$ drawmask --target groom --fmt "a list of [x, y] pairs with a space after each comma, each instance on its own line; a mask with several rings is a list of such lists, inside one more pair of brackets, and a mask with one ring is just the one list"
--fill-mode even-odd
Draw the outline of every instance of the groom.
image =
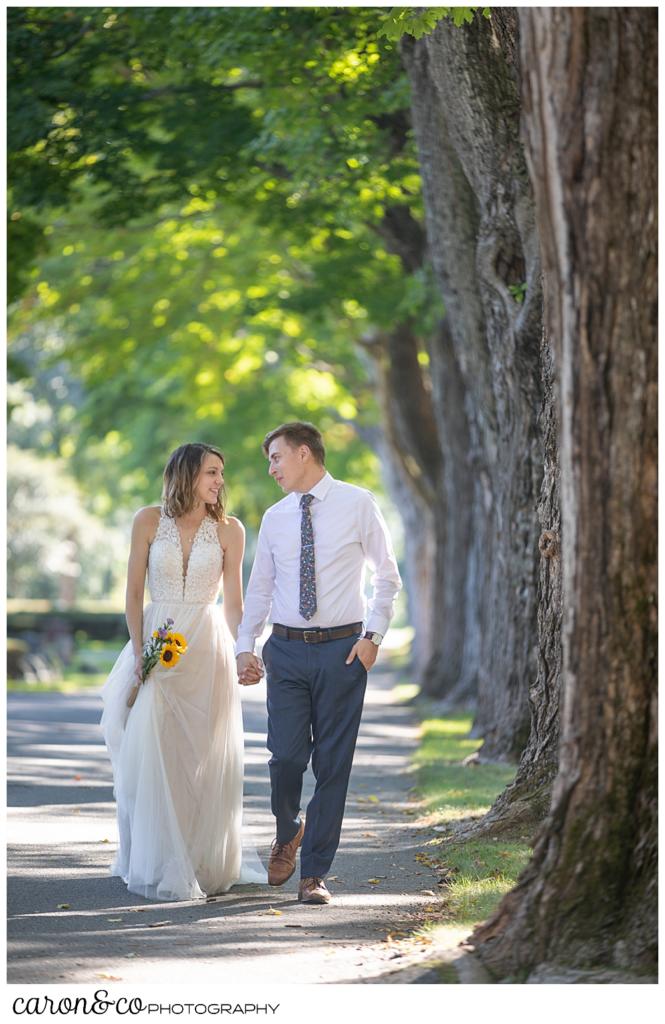
[[[242, 685], [256, 684], [263, 674], [261, 661], [252, 653], [270, 613], [274, 628], [262, 651], [267, 673], [268, 742], [273, 811], [277, 832], [270, 854], [268, 877], [271, 885], [282, 885], [294, 873], [298, 847], [302, 844], [299, 901], [326, 905], [332, 899], [324, 882], [339, 844], [345, 801], [367, 680], [393, 613], [394, 598], [402, 586], [386, 524], [371, 493], [362, 488], [333, 479], [324, 467], [325, 451], [320, 432], [307, 422], [289, 422], [270, 432], [262, 442], [271, 475], [287, 496], [264, 513], [236, 646], [239, 680]], [[299, 816], [303, 776], [311, 756], [316, 783], [304, 826]], [[365, 626], [364, 576], [366, 562], [373, 568], [373, 590]]]

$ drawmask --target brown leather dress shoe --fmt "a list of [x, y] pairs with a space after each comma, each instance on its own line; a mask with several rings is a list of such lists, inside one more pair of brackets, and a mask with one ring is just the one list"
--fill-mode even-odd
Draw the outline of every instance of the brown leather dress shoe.
[[301, 844], [304, 832], [304, 823], [301, 822], [299, 830], [291, 841], [285, 844], [278, 844], [277, 839], [273, 840], [268, 867], [268, 881], [270, 885], [279, 886], [283, 884], [291, 877], [295, 870], [297, 849]]
[[322, 878], [314, 877], [310, 877], [301, 879], [298, 892], [298, 900], [305, 903], [324, 904], [328, 904], [331, 900], [331, 895]]

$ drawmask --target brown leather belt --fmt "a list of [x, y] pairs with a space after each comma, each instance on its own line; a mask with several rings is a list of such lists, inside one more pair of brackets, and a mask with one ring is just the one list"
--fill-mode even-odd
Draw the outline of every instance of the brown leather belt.
[[344, 625], [337, 627], [305, 629], [290, 627], [277, 623], [273, 624], [272, 633], [276, 636], [289, 640], [300, 640], [306, 643], [318, 643], [350, 637], [360, 632], [362, 628], [362, 621], [352, 624]]

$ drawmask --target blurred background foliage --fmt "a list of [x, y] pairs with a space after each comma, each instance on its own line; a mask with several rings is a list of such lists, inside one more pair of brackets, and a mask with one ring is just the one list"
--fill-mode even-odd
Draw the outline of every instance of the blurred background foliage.
[[[48, 542], [77, 533], [81, 566], [79, 596], [94, 596], [118, 581], [117, 554], [126, 543], [128, 515], [140, 504], [159, 500], [161, 471], [170, 449], [187, 439], [209, 440], [226, 451], [229, 508], [255, 530], [264, 507], [278, 499], [259, 446], [266, 430], [289, 418], [313, 419], [326, 435], [331, 473], [381, 491], [381, 471], [375, 443], [379, 421], [369, 347], [374, 334], [406, 319], [427, 333], [440, 308], [427, 270], [406, 267], [396, 240], [422, 230], [420, 180], [408, 115], [408, 86], [394, 43], [384, 33], [391, 12], [375, 8], [10, 8], [9, 24], [10, 464], [10, 594], [32, 597], [48, 588]], [[94, 566], [84, 560], [86, 545], [99, 553], [99, 528], [116, 554]]]

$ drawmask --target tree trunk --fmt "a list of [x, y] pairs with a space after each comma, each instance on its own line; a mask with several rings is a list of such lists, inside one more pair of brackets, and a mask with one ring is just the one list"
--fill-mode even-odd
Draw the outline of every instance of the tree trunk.
[[531, 731], [514, 780], [499, 796], [487, 814], [471, 823], [464, 823], [456, 829], [457, 838], [469, 839], [488, 834], [495, 836], [525, 832], [532, 836], [549, 810], [553, 782], [558, 766], [560, 690], [561, 672], [561, 593], [560, 512], [557, 408], [552, 350], [544, 329], [541, 347], [541, 360], [543, 371], [543, 405], [540, 424], [544, 442], [544, 470], [538, 513], [541, 530], [539, 545], [541, 555], [538, 597], [538, 672], [529, 694], [531, 717]]
[[579, 980], [570, 970], [587, 970], [581, 980], [630, 980], [656, 974], [656, 728], [656, 374], [657, 16], [653, 9], [525, 8], [520, 10], [526, 138], [542, 245], [549, 333], [554, 342], [559, 389], [563, 588], [563, 704], [560, 765], [549, 813], [529, 866], [494, 916], [473, 936], [479, 956], [496, 977], [529, 981]]
[[442, 486], [443, 462], [438, 440], [430, 382], [419, 361], [420, 343], [410, 324], [397, 324], [392, 331], [367, 338], [364, 346], [374, 363], [383, 429], [382, 462], [388, 467], [387, 484], [400, 510], [404, 526], [407, 561], [406, 575], [411, 617], [415, 627], [413, 669], [427, 694], [439, 695], [446, 690], [445, 662], [435, 656], [441, 650], [440, 623], [442, 565], [446, 552], [444, 517], [440, 515]]
[[[446, 516], [466, 519], [470, 542], [457, 556], [463, 557], [468, 599], [464, 659], [477, 675], [478, 712], [474, 730], [484, 737], [483, 756], [517, 761], [529, 736], [528, 690], [537, 674], [537, 600], [539, 524], [536, 513], [544, 457], [537, 419], [541, 405], [540, 341], [542, 332], [542, 301], [537, 240], [530, 187], [519, 132], [520, 104], [515, 46], [516, 16], [510, 9], [496, 9], [490, 22], [478, 15], [472, 24], [459, 29], [444, 20], [432, 34], [417, 42], [406, 37], [402, 50], [412, 86], [412, 110], [422, 172], [428, 233], [433, 262], [446, 307], [451, 353], [462, 388], [469, 444], [461, 474], [471, 472], [475, 482], [467, 505], [457, 496]], [[523, 303], [516, 294], [526, 285]]]
[[[427, 695], [444, 699], [448, 706], [470, 705], [476, 701], [480, 648], [476, 640], [479, 628], [475, 595], [475, 574], [469, 571], [473, 549], [470, 517], [459, 512], [473, 507], [474, 483], [469, 460], [470, 438], [465, 406], [465, 388], [457, 363], [448, 319], [444, 318], [437, 333], [429, 340], [430, 372], [433, 408], [439, 447], [443, 454], [443, 463], [434, 517], [437, 547], [435, 562], [435, 602], [432, 607], [434, 636], [424, 690]], [[438, 681], [436, 688], [430, 683], [434, 680]]]
[[[410, 323], [397, 323], [391, 331], [365, 339], [365, 349], [374, 361], [385, 439], [382, 450], [388, 466], [387, 483], [401, 511], [405, 531], [407, 554], [406, 574], [411, 616], [415, 629], [413, 668], [423, 693], [455, 705], [475, 701], [479, 651], [475, 640], [473, 574], [468, 572], [471, 538], [469, 517], [458, 510], [472, 507], [473, 482], [469, 461], [469, 432], [464, 403], [464, 385], [455, 361], [448, 324], [445, 318], [434, 335], [423, 342]], [[406, 274], [419, 270], [427, 259], [426, 233], [405, 207], [388, 208], [378, 230], [389, 250], [399, 257]], [[429, 369], [420, 361], [426, 345], [430, 361]]]
[[[361, 425], [355, 420], [345, 422], [354, 429], [362, 440], [378, 454], [386, 488], [399, 512], [404, 534], [404, 555], [402, 573], [408, 607], [408, 620], [416, 626], [410, 652], [410, 672], [418, 679], [422, 679], [431, 657], [434, 621], [432, 609], [435, 605], [434, 578], [435, 550], [436, 546], [433, 510], [412, 481], [402, 450], [393, 439], [388, 439], [386, 427]], [[385, 381], [376, 364], [379, 356], [373, 343], [373, 361], [383, 420], [390, 423], [390, 401]]]

